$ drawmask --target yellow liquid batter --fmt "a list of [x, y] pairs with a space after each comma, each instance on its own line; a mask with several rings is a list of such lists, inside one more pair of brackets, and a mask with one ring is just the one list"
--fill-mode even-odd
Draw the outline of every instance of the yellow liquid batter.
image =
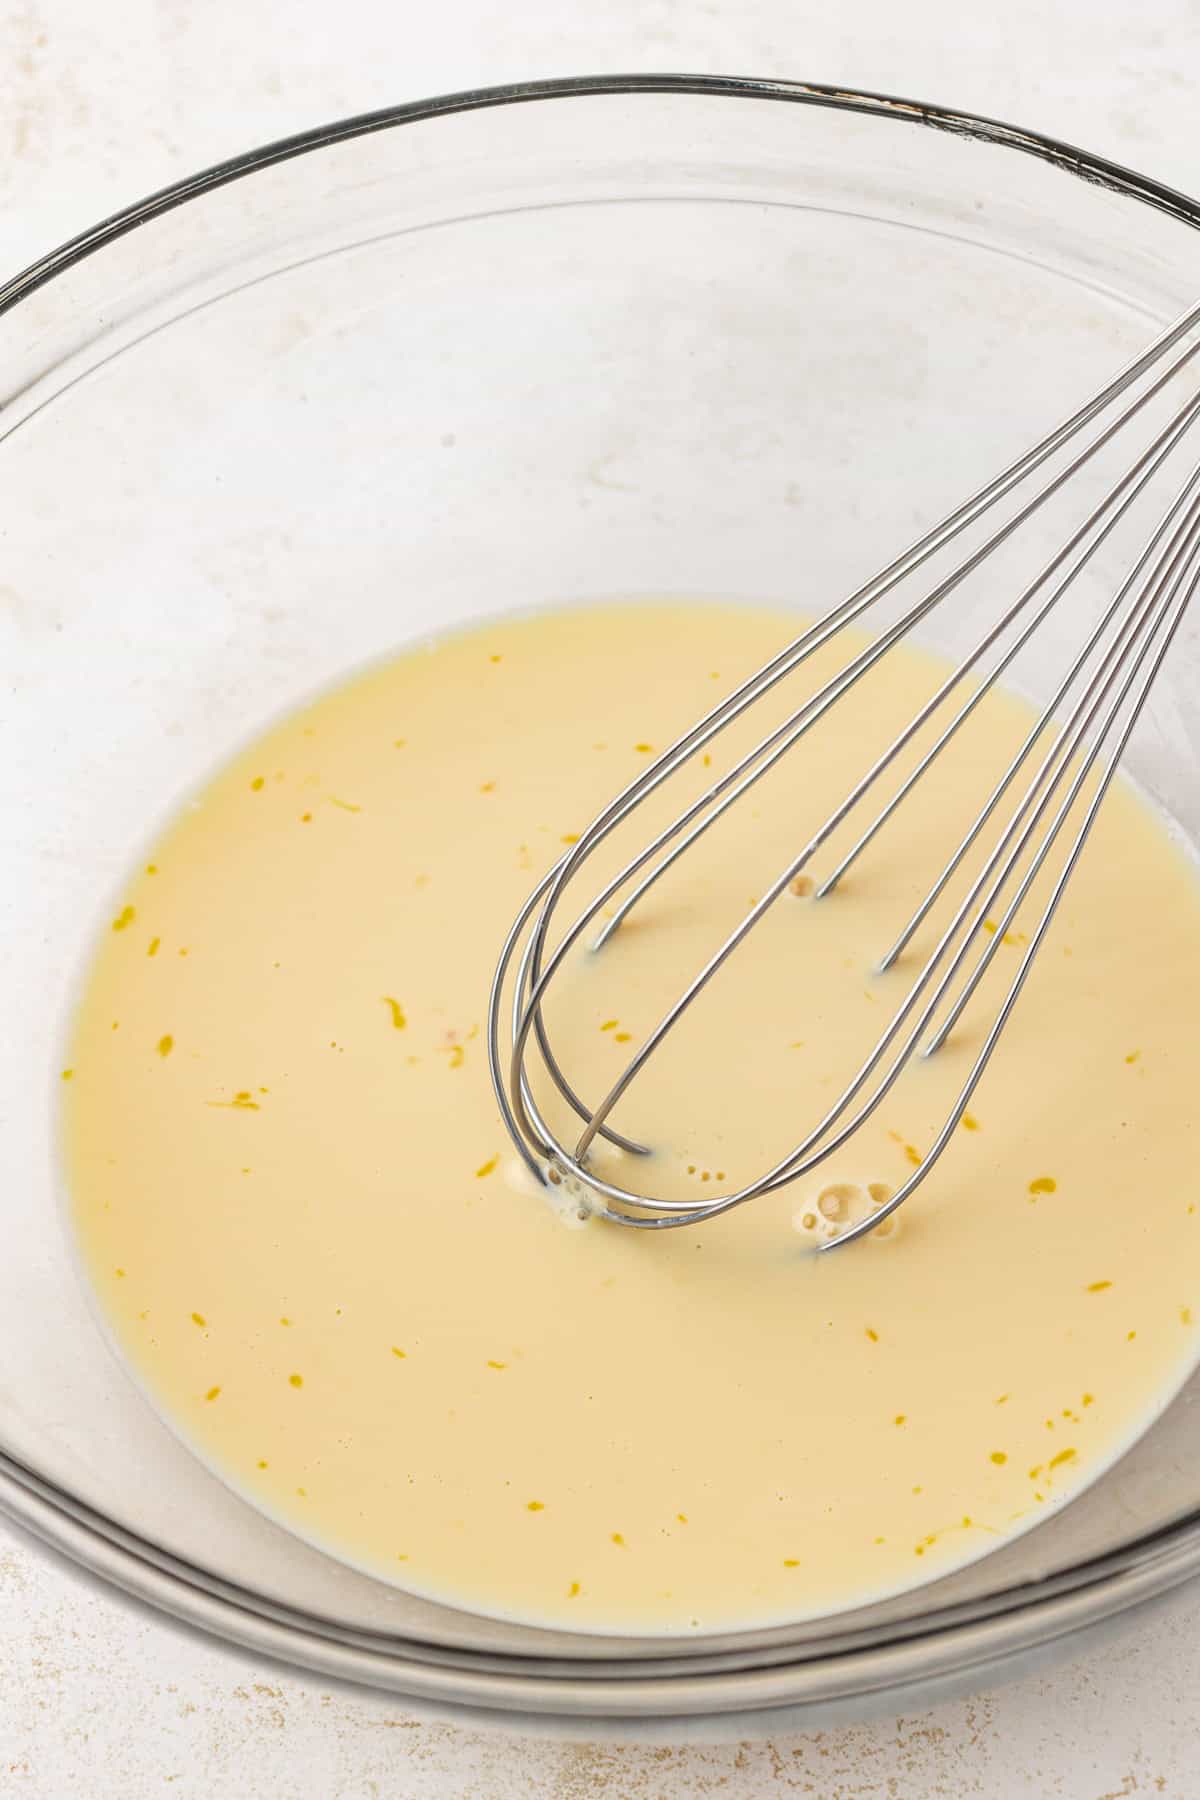
[[[1154, 1417], [1193, 1363], [1200, 1306], [1193, 1027], [1200, 1010], [1200, 893], [1191, 864], [1131, 788], [1116, 785], [997, 1054], [950, 1149], [886, 1235], [821, 1258], [807, 1253], [832, 1215], [900, 1184], [930, 1141], [980, 1039], [968, 1021], [935, 1062], [905, 1078], [853, 1143], [811, 1178], [702, 1228], [651, 1234], [567, 1222], [515, 1169], [488, 1081], [481, 1027], [498, 943], [537, 877], [649, 756], [796, 633], [796, 622], [772, 611], [664, 604], [547, 614], [484, 626], [365, 673], [274, 727], [214, 779], [163, 834], [106, 918], [73, 1030], [63, 1091], [71, 1211], [90, 1279], [121, 1351], [177, 1431], [235, 1488], [314, 1543], [388, 1580], [469, 1607], [577, 1629], [696, 1630], [793, 1619], [859, 1603], [949, 1571], [1077, 1494]], [[786, 898], [637, 1083], [616, 1123], [654, 1136], [658, 1191], [709, 1195], [736, 1185], [795, 1143], [877, 1035], [916, 962], [879, 979], [870, 972], [1026, 727], [1024, 706], [999, 694], [985, 701], [933, 786], [828, 903]], [[903, 650], [838, 708], [816, 750], [792, 756], [603, 952], [567, 971], [549, 1012], [557, 1046], [582, 1092], [598, 1098], [682, 982], [931, 686], [931, 660]], [[997, 982], [1013, 971], [1020, 935], [997, 954]]]

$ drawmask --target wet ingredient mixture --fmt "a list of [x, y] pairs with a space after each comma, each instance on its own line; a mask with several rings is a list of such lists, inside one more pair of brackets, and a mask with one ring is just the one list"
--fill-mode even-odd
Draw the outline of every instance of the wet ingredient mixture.
[[[199, 792], [132, 873], [103, 923], [61, 1074], [70, 1208], [89, 1276], [121, 1353], [184, 1439], [239, 1492], [312, 1542], [390, 1581], [469, 1607], [573, 1628], [690, 1631], [791, 1619], [857, 1604], [949, 1571], [1067, 1501], [1149, 1422], [1193, 1363], [1200, 1303], [1192, 1028], [1200, 1009], [1200, 891], [1190, 862], [1130, 787], [1115, 788], [1008, 1031], [951, 1149], [887, 1233], [820, 1259], [811, 1242], [892, 1190], [922, 1155], [977, 1038], [949, 1045], [942, 1075], [906, 1078], [834, 1166], [703, 1229], [644, 1235], [566, 1218], [515, 1173], [488, 1081], [480, 1028], [498, 943], [535, 879], [646, 758], [796, 633], [796, 620], [766, 610], [657, 604], [554, 613], [483, 626], [360, 675], [273, 728]], [[657, 1132], [661, 1192], [720, 1192], [791, 1144], [874, 1039], [906, 976], [870, 971], [1025, 727], [1020, 703], [997, 694], [980, 707], [939, 789], [829, 903], [789, 895], [632, 1091], [622, 1123]], [[905, 649], [852, 692], [814, 755], [789, 758], [730, 827], [597, 958], [573, 971], [550, 1025], [580, 1090], [599, 1096], [698, 960], [930, 687], [931, 661]]]

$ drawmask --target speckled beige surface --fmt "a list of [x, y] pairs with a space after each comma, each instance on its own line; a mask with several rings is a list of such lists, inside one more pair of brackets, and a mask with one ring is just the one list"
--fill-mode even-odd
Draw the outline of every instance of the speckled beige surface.
[[[1163, 0], [1135, 9], [1118, 0], [1020, 0], [986, 8], [957, 0], [844, 0], [614, 0], [587, 9], [571, 0], [338, 0], [207, 0], [0, 0], [0, 267], [5, 273], [138, 194], [247, 145], [333, 116], [435, 91], [534, 74], [665, 67], [803, 76], [920, 95], [1045, 128], [1200, 192], [1200, 0]], [[928, 1800], [964, 1796], [1121, 1800], [1140, 1795], [1200, 1797], [1200, 1596], [1184, 1595], [1152, 1625], [1075, 1665], [918, 1716], [744, 1746], [659, 1748], [568, 1746], [415, 1721], [390, 1701], [338, 1692], [242, 1661], [213, 1644], [187, 1637], [85, 1585], [0, 1524], [0, 1795], [136, 1800], [154, 1794], [260, 1800], [469, 1797], [473, 1800], [689, 1800], [693, 1796], [815, 1795], [821, 1800]]]

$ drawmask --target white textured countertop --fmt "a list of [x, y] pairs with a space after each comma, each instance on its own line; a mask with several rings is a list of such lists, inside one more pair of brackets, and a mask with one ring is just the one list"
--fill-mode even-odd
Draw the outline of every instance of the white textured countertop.
[[[534, 75], [667, 68], [812, 78], [943, 101], [1052, 132], [1200, 192], [1200, 0], [1164, 0], [1136, 9], [1119, 0], [1017, 0], [984, 9], [959, 0], [737, 0], [612, 0], [585, 10], [578, 0], [443, 0], [436, 8], [395, 0], [0, 0], [0, 275], [144, 192], [247, 146], [332, 117], [443, 90]], [[1200, 1595], [1184, 1594], [1156, 1622], [1080, 1663], [921, 1715], [740, 1747], [623, 1748], [554, 1744], [413, 1721], [394, 1701], [349, 1694], [251, 1663], [141, 1614], [78, 1580], [0, 1523], [0, 1794], [133, 1800], [153, 1794], [262, 1800], [477, 1796], [482, 1800], [670, 1800], [686, 1796], [812, 1795], [822, 1800], [932, 1800], [938, 1796], [1063, 1796], [1070, 1800], [1200, 1796]]]

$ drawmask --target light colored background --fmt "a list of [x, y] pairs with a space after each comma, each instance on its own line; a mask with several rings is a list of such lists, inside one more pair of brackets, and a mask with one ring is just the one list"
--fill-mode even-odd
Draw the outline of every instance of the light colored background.
[[[803, 77], [912, 94], [1040, 127], [1200, 192], [1200, 0], [1016, 0], [980, 7], [958, 0], [611, 0], [586, 9], [580, 0], [206, 0], [0, 0], [0, 275], [140, 194], [232, 152], [320, 120], [446, 89], [533, 75], [664, 68]], [[464, 1797], [499, 1800], [809, 1795], [825, 1800], [920, 1800], [964, 1796], [1121, 1800], [1130, 1795], [1200, 1796], [1200, 1598], [1184, 1594], [1158, 1623], [1078, 1665], [916, 1717], [735, 1748], [628, 1749], [554, 1745], [417, 1722], [388, 1700], [329, 1693], [138, 1616], [49, 1563], [0, 1523], [0, 1794], [133, 1800], [153, 1794], [257, 1800]]]

